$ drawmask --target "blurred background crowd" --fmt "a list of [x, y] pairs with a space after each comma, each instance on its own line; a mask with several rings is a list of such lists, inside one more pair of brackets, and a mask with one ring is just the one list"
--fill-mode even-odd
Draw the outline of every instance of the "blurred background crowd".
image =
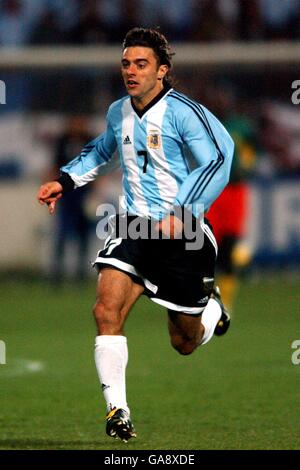
[[0, 45], [21, 47], [30, 44], [44, 45], [67, 44], [92, 44], [120, 42], [132, 24], [142, 24], [146, 26], [159, 25], [171, 41], [224, 41], [253, 40], [258, 41], [280, 39], [298, 40], [300, 36], [300, 4], [298, 0], [173, 0], [71, 0], [66, 8], [65, 0], [2, 0], [0, 10]]
[[[120, 191], [120, 175], [117, 170], [112, 177], [105, 176], [89, 188], [78, 192], [74, 199], [66, 200], [55, 219], [47, 217], [46, 211], [38, 207], [34, 199], [39, 184], [56, 175], [60, 166], [76, 156], [84, 144], [105, 129], [105, 113], [109, 103], [125, 94], [117, 63], [112, 67], [89, 65], [85, 67], [16, 67], [1, 63], [0, 78], [6, 85], [6, 102], [0, 105], [0, 204], [1, 230], [0, 258], [1, 270], [31, 270], [48, 274], [58, 280], [67, 273], [82, 279], [89, 273], [87, 260], [92, 259], [100, 243], [95, 234], [96, 208], [101, 202], [116, 202]], [[227, 127], [236, 142], [236, 166], [232, 172], [233, 181], [247, 183], [249, 193], [243, 229], [239, 235], [251, 256], [243, 259], [252, 260], [252, 268], [257, 273], [264, 269], [300, 268], [300, 124], [299, 107], [292, 103], [292, 83], [300, 77], [300, 62], [296, 59], [286, 64], [250, 63], [185, 64], [177, 65], [174, 55], [174, 73], [176, 88], [208, 107]], [[135, 26], [159, 26], [175, 50], [181, 45], [256, 44], [258, 54], [264, 44], [297, 44], [300, 39], [300, 0], [7, 0], [0, 0], [0, 51], [13, 55], [25, 49], [34, 52], [36, 46], [50, 47], [53, 54], [65, 46], [77, 46], [86, 51], [92, 46], [99, 46], [99, 54], [109, 46], [119, 47], [128, 29]], [[73, 244], [77, 242], [76, 263]], [[66, 266], [61, 262], [66, 257]]]

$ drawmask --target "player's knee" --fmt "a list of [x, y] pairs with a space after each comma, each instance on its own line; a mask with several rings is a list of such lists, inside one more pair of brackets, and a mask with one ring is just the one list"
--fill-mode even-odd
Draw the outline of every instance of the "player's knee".
[[190, 355], [197, 347], [198, 346], [194, 340], [184, 340], [183, 338], [179, 337], [171, 337], [171, 344], [172, 346], [179, 354], [184, 355]]
[[104, 302], [97, 300], [93, 308], [93, 312], [96, 323], [100, 334], [118, 334], [120, 327], [120, 317], [114, 306]]
[[104, 310], [104, 306], [101, 301], [97, 301], [94, 306], [93, 309], [93, 314], [97, 324], [101, 323], [104, 318], [105, 308]]

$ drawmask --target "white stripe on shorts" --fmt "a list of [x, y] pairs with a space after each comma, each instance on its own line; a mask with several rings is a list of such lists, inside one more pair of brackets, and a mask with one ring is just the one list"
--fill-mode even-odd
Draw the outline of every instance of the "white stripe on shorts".
[[203, 230], [209, 239], [213, 246], [216, 252], [216, 256], [218, 253], [218, 247], [217, 242], [215, 238], [213, 233], [210, 228], [205, 222], [201, 222], [201, 226]]
[[206, 306], [204, 307], [187, 307], [178, 305], [168, 301], [162, 300], [164, 299], [153, 298], [149, 298], [154, 302], [159, 304], [171, 310], [182, 312], [190, 314], [197, 314], [202, 313]]

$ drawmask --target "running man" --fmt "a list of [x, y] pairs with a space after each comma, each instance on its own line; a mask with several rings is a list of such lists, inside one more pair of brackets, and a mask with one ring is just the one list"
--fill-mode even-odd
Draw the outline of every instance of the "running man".
[[[143, 293], [167, 309], [171, 344], [180, 354], [187, 355], [210, 340], [214, 333], [220, 335], [228, 329], [230, 320], [224, 308], [218, 291], [214, 286], [214, 270], [217, 253], [217, 245], [211, 229], [203, 215], [228, 183], [234, 147], [232, 139], [223, 126], [206, 108], [173, 89], [171, 83], [172, 54], [166, 38], [156, 29], [133, 28], [125, 37], [121, 62], [121, 72], [128, 95], [110, 105], [107, 115], [107, 128], [105, 132], [86, 145], [79, 156], [61, 169], [61, 176], [56, 180], [42, 185], [37, 196], [39, 203], [48, 205], [49, 212], [53, 214], [58, 200], [67, 192], [93, 181], [109, 163], [117, 149], [123, 174], [123, 187], [128, 227], [139, 220], [151, 225], [158, 237], [132, 239], [118, 234], [118, 217], [115, 229], [115, 237], [109, 237], [104, 248], [96, 255], [95, 266], [99, 273], [94, 311], [97, 328], [95, 347], [95, 362], [107, 407], [106, 430], [108, 435], [125, 441], [136, 436], [126, 398], [125, 372], [128, 358], [127, 340], [124, 334], [124, 325], [131, 308]], [[188, 250], [184, 219], [178, 216], [180, 209], [189, 207], [193, 227], [200, 229], [203, 236], [202, 247]], [[194, 164], [189, 163], [188, 154], [192, 155]]]

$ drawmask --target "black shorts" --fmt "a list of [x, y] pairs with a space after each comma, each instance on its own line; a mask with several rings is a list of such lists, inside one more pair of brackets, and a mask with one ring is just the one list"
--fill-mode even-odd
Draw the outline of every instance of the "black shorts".
[[[98, 252], [94, 265], [99, 272], [104, 267], [112, 267], [127, 274], [137, 283], [145, 287], [144, 293], [155, 302], [171, 310], [194, 314], [200, 314], [206, 305], [213, 287], [215, 266], [217, 251], [217, 244], [210, 225], [205, 219], [202, 223], [196, 221], [202, 229], [203, 247], [199, 249], [186, 250], [186, 244], [192, 241], [185, 238], [179, 239], [147, 239], [139, 238], [135, 240], [127, 237], [118, 237], [118, 229], [114, 227], [114, 234], [107, 238], [104, 249]], [[129, 221], [137, 218], [134, 216], [128, 216]]]

